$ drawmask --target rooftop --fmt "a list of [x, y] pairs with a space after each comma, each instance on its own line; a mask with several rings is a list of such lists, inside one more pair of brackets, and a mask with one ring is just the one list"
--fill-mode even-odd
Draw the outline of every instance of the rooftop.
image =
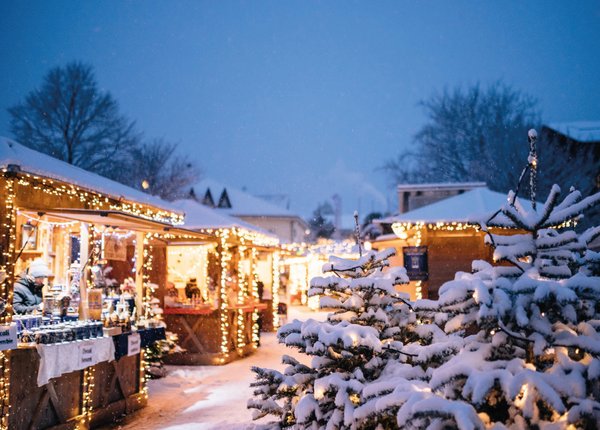
[[568, 122], [552, 123], [544, 125], [544, 127], [555, 131], [576, 141], [585, 143], [600, 142], [600, 121], [577, 121], [573, 122]]
[[8, 138], [0, 137], [0, 169], [4, 169], [11, 165], [18, 165], [22, 172], [75, 185], [86, 190], [96, 192], [115, 199], [121, 199], [172, 212], [176, 212], [170, 203], [158, 198], [99, 175], [88, 171], [22, 145]]
[[457, 190], [479, 188], [486, 187], [486, 182], [463, 182], [461, 183], [433, 183], [411, 184], [403, 184], [397, 185], [397, 191], [411, 191], [434, 190]]
[[426, 223], [449, 222], [471, 222], [475, 223], [491, 215], [507, 203], [507, 195], [505, 194], [492, 191], [487, 188], [477, 188], [472, 190], [405, 213], [384, 218], [376, 221], [383, 224], [392, 224], [396, 222], [405, 222], [414, 223], [421, 222]]
[[246, 192], [230, 186], [228, 186], [211, 179], [204, 179], [193, 186], [194, 194], [201, 202], [209, 189], [215, 204], [218, 205], [225, 191], [231, 207], [218, 207], [218, 210], [229, 215], [236, 216], [282, 217], [299, 218], [298, 215], [285, 208], [274, 204], [265, 200], [251, 195]]

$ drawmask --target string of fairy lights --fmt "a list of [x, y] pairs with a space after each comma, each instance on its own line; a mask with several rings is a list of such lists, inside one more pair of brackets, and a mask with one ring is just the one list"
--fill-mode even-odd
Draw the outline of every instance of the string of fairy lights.
[[232, 256], [228, 249], [229, 230], [219, 230], [218, 236], [220, 240], [221, 262], [221, 270], [219, 294], [219, 310], [221, 334], [221, 362], [225, 362], [229, 355], [229, 322], [227, 308], [227, 286], [228, 266]]
[[[0, 324], [5, 325], [10, 324], [12, 317], [12, 289], [9, 283], [13, 276], [14, 268], [14, 259], [16, 239], [16, 218], [15, 201], [16, 197], [14, 183], [16, 178], [5, 177], [4, 201], [4, 218], [3, 229], [4, 233], [3, 244], [2, 263], [0, 270], [4, 273], [5, 279], [0, 284], [0, 297], [4, 302], [5, 306], [5, 310], [4, 314], [0, 315]], [[0, 429], [8, 429], [11, 405], [10, 404], [10, 363], [11, 351], [0, 351]]]
[[[260, 300], [258, 288], [258, 273], [257, 268], [258, 250], [255, 248], [251, 248], [251, 288], [252, 296], [257, 303]], [[254, 348], [258, 348], [258, 343], [260, 340], [260, 335], [259, 330], [260, 328], [258, 323], [259, 319], [259, 311], [255, 308], [252, 315], [252, 343]]]
[[[243, 258], [247, 249], [245, 245], [240, 245], [238, 249], [239, 256], [237, 269], [238, 277], [238, 298], [237, 296], [238, 303], [242, 303], [247, 295], [248, 289], [245, 276], [243, 276], [244, 270]], [[237, 347], [239, 351], [246, 346], [245, 341], [245, 318], [243, 309], [237, 309]]]

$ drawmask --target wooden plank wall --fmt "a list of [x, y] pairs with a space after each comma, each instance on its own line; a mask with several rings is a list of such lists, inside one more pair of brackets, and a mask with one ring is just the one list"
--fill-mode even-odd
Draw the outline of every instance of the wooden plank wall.
[[428, 257], [429, 279], [424, 284], [424, 297], [434, 299], [438, 297], [438, 290], [443, 283], [454, 279], [455, 273], [459, 271], [471, 272], [472, 261], [480, 259], [491, 262], [492, 250], [484, 244], [483, 234], [479, 232], [475, 233], [456, 233], [440, 231], [429, 231], [426, 238], [422, 243], [428, 247]]

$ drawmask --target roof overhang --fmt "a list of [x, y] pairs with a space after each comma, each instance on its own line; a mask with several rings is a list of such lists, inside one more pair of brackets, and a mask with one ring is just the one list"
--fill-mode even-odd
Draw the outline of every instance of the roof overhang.
[[56, 208], [58, 209], [36, 211], [31, 209], [22, 211], [35, 213], [39, 216], [47, 216], [67, 220], [76, 221], [133, 231], [155, 233], [166, 236], [167, 241], [185, 240], [204, 241], [210, 242], [215, 240], [213, 237], [207, 234], [174, 226], [170, 224], [148, 219], [138, 216], [118, 211], [110, 210], [77, 209], [67, 208]]

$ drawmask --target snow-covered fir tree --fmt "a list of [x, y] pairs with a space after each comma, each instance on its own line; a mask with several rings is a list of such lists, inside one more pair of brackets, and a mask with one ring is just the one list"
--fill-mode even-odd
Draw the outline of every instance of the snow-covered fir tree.
[[[258, 419], [270, 414], [278, 419], [266, 427], [304, 429], [349, 429], [358, 427], [353, 413], [358, 406], [365, 403], [363, 389], [365, 385], [392, 371], [390, 367], [396, 368], [396, 372], [411, 372], [416, 379], [424, 377], [422, 370], [405, 363], [413, 357], [404, 351], [406, 342], [415, 336], [416, 318], [407, 301], [407, 295], [397, 292], [395, 286], [408, 282], [404, 268], [397, 267], [382, 271], [395, 251], [390, 249], [379, 252], [371, 251], [357, 260], [347, 260], [334, 257], [323, 268], [323, 272], [332, 275], [311, 279], [310, 296], [319, 295], [321, 307], [333, 310], [324, 322], [310, 319], [304, 322], [296, 320], [278, 330], [279, 341], [311, 357], [309, 364], [303, 364], [289, 356], [284, 356], [283, 361], [287, 366], [283, 372], [255, 367], [254, 398], [248, 402], [248, 407], [255, 409], [253, 418]], [[383, 421], [396, 418], [388, 416]]]
[[426, 388], [416, 395], [403, 387], [396, 387], [383, 402], [380, 398], [374, 410], [379, 413], [390, 410], [397, 411], [398, 425], [403, 428], [522, 429], [538, 428], [557, 429], [597, 429], [600, 423], [600, 299], [599, 254], [588, 249], [589, 242], [600, 235], [600, 227], [591, 228], [578, 235], [572, 224], [583, 211], [600, 203], [600, 194], [584, 198], [575, 189], [559, 202], [560, 188], [554, 185], [541, 211], [529, 210], [510, 194], [509, 203], [481, 227], [488, 232], [487, 241], [494, 249], [496, 267], [480, 260], [473, 263], [473, 273], [457, 273], [454, 280], [441, 286], [439, 299], [418, 301], [415, 306], [420, 318], [440, 326], [447, 335], [446, 342], [459, 346], [457, 353], [440, 355], [430, 362], [426, 371]]

